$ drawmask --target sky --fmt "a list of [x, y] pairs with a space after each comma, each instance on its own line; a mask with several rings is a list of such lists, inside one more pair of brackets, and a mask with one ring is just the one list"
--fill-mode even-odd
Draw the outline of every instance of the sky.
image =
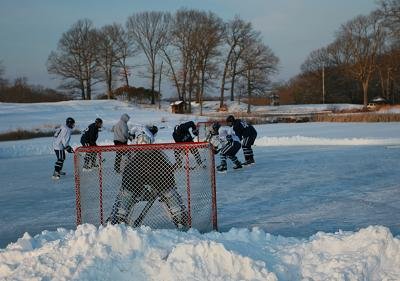
[[167, 11], [174, 12], [182, 7], [210, 11], [214, 12], [226, 21], [238, 15], [245, 20], [252, 22], [256, 30], [261, 31], [264, 41], [280, 59], [279, 74], [273, 77], [273, 81], [285, 81], [299, 73], [301, 65], [312, 50], [325, 46], [333, 41], [335, 32], [339, 29], [340, 25], [360, 14], [367, 14], [377, 8], [376, 0], [274, 0], [250, 0], [246, 1], [232, 0], [207, 0], [203, 1], [191, 0], [156, 0], [152, 1], [140, 0], [120, 0], [116, 1], [100, 0], [89, 0], [85, 1], [75, 0], [66, 1], [58, 0], [0, 0], [0, 59], [6, 69], [5, 77], [11, 80], [23, 76], [27, 77], [29, 83], [43, 85], [49, 87], [55, 87], [60, 83], [47, 73], [46, 62], [50, 52], [56, 50], [58, 41], [63, 33], [67, 31], [76, 21], [86, 18], [92, 20], [96, 27], [114, 23], [124, 24], [129, 16], [136, 12], [149, 11]]
[[[227, 174], [216, 173], [218, 231], [201, 233], [194, 228], [186, 232], [169, 229], [132, 228], [121, 225], [98, 226], [89, 224], [75, 226], [75, 191], [72, 156], [68, 153], [64, 168], [66, 174], [58, 182], [51, 179], [55, 156], [52, 150], [52, 139], [47, 137], [16, 141], [0, 142], [0, 280], [165, 280], [206, 281], [251, 280], [256, 281], [335, 280], [400, 280], [400, 208], [400, 175], [398, 161], [400, 154], [400, 122], [384, 123], [284, 123], [255, 125], [258, 135], [254, 148], [256, 164], [234, 172], [229, 161]], [[104, 128], [99, 134], [98, 145], [112, 144], [111, 128], [124, 112], [130, 113], [129, 128], [139, 124], [157, 124], [160, 129], [156, 137], [158, 143], [171, 142], [173, 126], [187, 120], [204, 121], [204, 116], [171, 114], [169, 104], [163, 104], [161, 109], [141, 108], [118, 101], [93, 100], [52, 103], [26, 104], [0, 103], [0, 132], [18, 129], [24, 126], [33, 130], [46, 131], [63, 122], [67, 116], [74, 116], [77, 128], [82, 130], [97, 117], [104, 119]], [[281, 112], [303, 113], [327, 109], [331, 105], [275, 106]], [[247, 110], [245, 104], [229, 103], [229, 111]], [[207, 102], [204, 107], [213, 112], [218, 108], [218, 102]], [[80, 135], [72, 135], [71, 144], [75, 149], [79, 144]], [[113, 161], [106, 160], [103, 169], [112, 168]], [[268, 110], [273, 107], [252, 107], [257, 111]], [[343, 109], [360, 105], [334, 105]], [[190, 170], [191, 177], [199, 176], [197, 170]], [[243, 154], [240, 150], [237, 157], [243, 162]], [[79, 173], [81, 177], [89, 176], [94, 174]], [[220, 160], [218, 155], [214, 158], [217, 164]], [[193, 109], [198, 114], [198, 106]]]

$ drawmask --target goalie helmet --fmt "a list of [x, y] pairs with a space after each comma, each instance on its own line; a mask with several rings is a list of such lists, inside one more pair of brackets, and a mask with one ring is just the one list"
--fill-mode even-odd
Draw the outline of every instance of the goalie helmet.
[[152, 142], [151, 138], [145, 133], [143, 132], [141, 133], [140, 134], [136, 136], [136, 140], [137, 144], [151, 144]]

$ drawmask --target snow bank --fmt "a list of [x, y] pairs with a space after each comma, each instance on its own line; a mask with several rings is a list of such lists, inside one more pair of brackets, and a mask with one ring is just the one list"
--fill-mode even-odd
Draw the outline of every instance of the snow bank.
[[313, 146], [317, 145], [322, 146], [348, 146], [371, 145], [383, 145], [387, 146], [398, 145], [400, 144], [400, 138], [379, 139], [367, 138], [328, 138], [308, 137], [297, 135], [299, 136], [279, 137], [262, 137], [255, 140], [255, 145], [262, 146]]
[[32, 237], [27, 233], [15, 243], [8, 245], [6, 249], [0, 250], [0, 279], [5, 280], [162, 280], [386, 280], [400, 280], [400, 239], [392, 236], [388, 229], [380, 226], [371, 226], [357, 232], [319, 233], [307, 239], [286, 238], [279, 236], [273, 236], [257, 228], [249, 229], [232, 229], [224, 234], [216, 232], [201, 234], [193, 230], [186, 233], [173, 230], [152, 230], [146, 227], [138, 229], [122, 226], [95, 227], [91, 225], [80, 225], [74, 232], [61, 229], [54, 232], [44, 231], [39, 235]]

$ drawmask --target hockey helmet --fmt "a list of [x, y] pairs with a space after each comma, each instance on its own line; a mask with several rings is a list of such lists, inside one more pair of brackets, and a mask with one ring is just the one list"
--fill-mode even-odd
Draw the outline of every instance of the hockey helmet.
[[229, 115], [226, 120], [226, 121], [230, 127], [231, 126], [232, 126], [235, 120], [234, 116], [233, 115]]
[[75, 123], [75, 121], [72, 117], [68, 117], [66, 120], [66, 124], [69, 128], [73, 128]]
[[199, 135], [199, 131], [196, 127], [195, 129], [192, 129], [192, 132], [194, 136], [198, 136]]
[[101, 127], [103, 123], [103, 120], [100, 118], [96, 118], [95, 120], [95, 124], [99, 127]]
[[154, 137], [156, 135], [158, 131], [158, 127], [154, 125], [150, 125], [152, 126], [148, 126], [148, 130], [153, 134]]
[[221, 126], [219, 122], [215, 122], [214, 124], [213, 122], [212, 129], [215, 133], [218, 133], [218, 131]]

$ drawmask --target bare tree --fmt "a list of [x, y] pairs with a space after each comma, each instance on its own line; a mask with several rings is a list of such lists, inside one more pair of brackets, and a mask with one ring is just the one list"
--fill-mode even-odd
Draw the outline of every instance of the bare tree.
[[176, 84], [178, 88], [182, 99], [185, 103], [185, 107], [187, 103], [190, 108], [185, 108], [188, 112], [191, 112], [191, 97], [196, 66], [195, 62], [196, 54], [195, 50], [196, 42], [195, 40], [196, 24], [194, 20], [198, 15], [198, 11], [192, 10], [180, 9], [175, 13], [171, 30], [171, 45], [178, 50], [179, 61], [176, 73], [177, 80]]
[[130, 37], [126, 31], [121, 26], [121, 29], [119, 30], [117, 38], [115, 38], [115, 43], [117, 44], [118, 56], [118, 64], [121, 70], [120, 74], [125, 82], [125, 86], [129, 87], [129, 77], [131, 74], [131, 70], [132, 66], [129, 65], [127, 61], [130, 58], [135, 56], [139, 51], [138, 47], [132, 41]]
[[381, 0], [379, 1], [380, 5], [380, 12], [384, 15], [385, 25], [389, 28], [391, 37], [397, 44], [399, 43], [400, 33], [400, 0]]
[[191, 113], [191, 102], [195, 93], [195, 100], [201, 104], [200, 107], [202, 112], [202, 102], [205, 89], [210, 86], [216, 70], [216, 59], [219, 55], [218, 47], [221, 43], [222, 33], [222, 20], [216, 14], [195, 10], [180, 9], [175, 13], [171, 27], [171, 33], [170, 46], [164, 56], [169, 66], [171, 75], [178, 93], [178, 97], [188, 105], [187, 111]]
[[252, 41], [252, 43], [247, 43], [247, 47], [245, 49], [241, 58], [240, 65], [241, 63], [239, 74], [246, 84], [247, 96], [249, 100], [247, 112], [250, 113], [251, 111], [251, 106], [250, 101], [253, 94], [258, 94], [262, 93], [266, 91], [270, 82], [269, 78], [271, 74], [277, 73], [277, 67], [279, 60], [273, 53], [271, 49], [259, 40], [255, 41]]
[[112, 97], [113, 84], [115, 80], [114, 76], [118, 76], [118, 71], [122, 70], [121, 73], [127, 86], [129, 86], [128, 78], [129, 72], [129, 67], [126, 62], [128, 57], [132, 56], [134, 53], [133, 45], [129, 43], [128, 39], [124, 30], [121, 25], [114, 23], [115, 24], [103, 26], [98, 33], [98, 42], [96, 46], [96, 61], [103, 74], [103, 78], [107, 86], [107, 95], [109, 99]]
[[65, 88], [78, 88], [81, 92], [82, 99], [91, 99], [92, 90], [92, 86], [99, 81], [99, 74], [95, 59], [96, 42], [98, 37], [91, 21], [87, 19], [77, 21], [66, 33], [65, 31], [58, 43], [57, 51], [53, 51], [49, 56], [47, 63], [48, 73], [60, 76], [64, 83], [62, 86]]
[[231, 101], [235, 100], [234, 99], [235, 70], [234, 69], [237, 65], [237, 63], [244, 49], [244, 42], [255, 35], [251, 23], [246, 22], [241, 19], [236, 15], [233, 20], [225, 24], [225, 28], [224, 39], [227, 49], [225, 61], [224, 66], [222, 73], [222, 77], [220, 91], [220, 107], [223, 107], [224, 103], [224, 93], [226, 86], [226, 79], [230, 69], [231, 87]]
[[206, 76], [211, 72], [216, 69], [215, 64], [215, 58], [219, 56], [218, 48], [221, 43], [222, 35], [222, 20], [213, 13], [200, 13], [198, 18], [198, 22], [197, 29], [195, 33], [196, 42], [197, 62], [197, 69], [198, 73], [197, 77], [198, 81], [198, 93], [196, 101], [200, 103], [200, 115], [202, 115], [202, 108], [204, 93], [206, 82]]
[[363, 103], [366, 108], [368, 101], [368, 89], [371, 76], [375, 70], [377, 57], [384, 43], [385, 37], [385, 31], [382, 22], [381, 14], [377, 12], [372, 12], [370, 15], [366, 16], [361, 15], [351, 20], [342, 26], [337, 36], [338, 43], [336, 44], [342, 55], [335, 58], [343, 59], [342, 64], [345, 64], [345, 72], [361, 83], [363, 91]]
[[157, 56], [167, 42], [168, 36], [168, 30], [171, 17], [169, 13], [161, 12], [145, 12], [141, 13], [135, 14], [128, 18], [127, 25], [128, 32], [131, 37], [141, 49], [144, 53], [148, 61], [151, 72], [151, 86], [152, 98], [151, 103], [155, 105], [155, 94], [154, 94], [156, 74], [157, 70], [156, 61]]
[[177, 54], [177, 50], [168, 45], [162, 49], [162, 56], [164, 60], [167, 64], [169, 68], [163, 72], [171, 80], [175, 87], [177, 91], [178, 100], [183, 100], [183, 95], [182, 97], [181, 89], [176, 66], [179, 64], [179, 55]]
[[[307, 73], [312, 76], [315, 76], [317, 83], [318, 87], [322, 92], [322, 103], [325, 103], [326, 98], [325, 87], [325, 77], [326, 69], [330, 67], [330, 63], [329, 54], [326, 48], [322, 48], [312, 51], [300, 68], [303, 73]], [[318, 91], [317, 89], [313, 89], [314, 91]]]

